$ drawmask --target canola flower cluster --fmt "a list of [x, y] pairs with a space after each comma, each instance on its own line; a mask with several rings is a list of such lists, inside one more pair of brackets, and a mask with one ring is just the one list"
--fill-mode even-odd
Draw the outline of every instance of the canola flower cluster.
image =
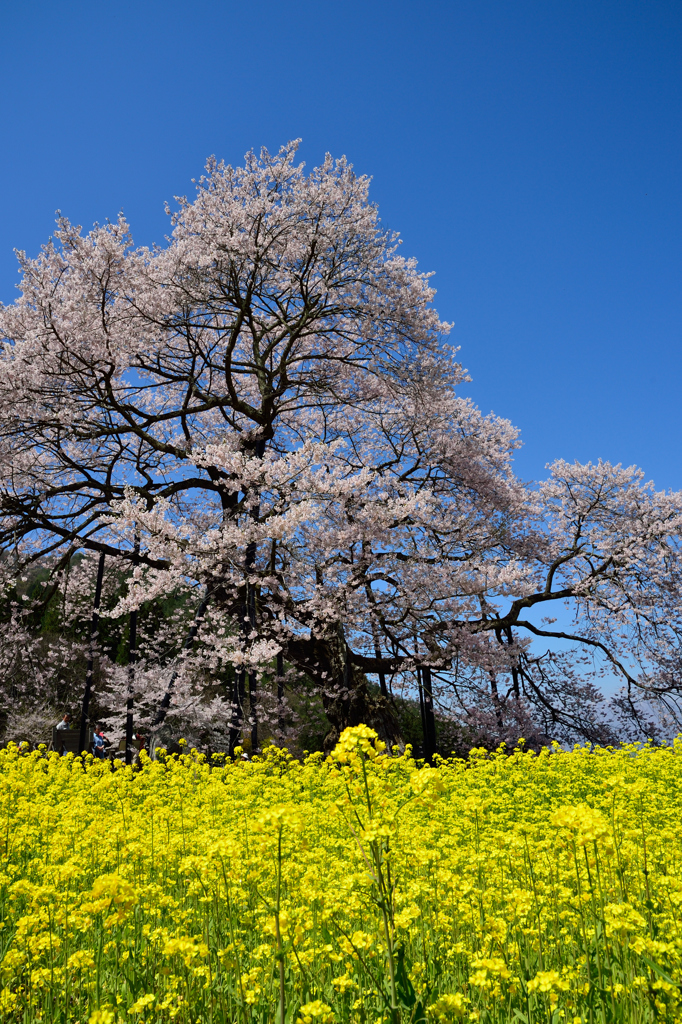
[[331, 758], [313, 754], [302, 763], [275, 747], [249, 762], [187, 754], [134, 768], [10, 748], [0, 753], [0, 1020], [9, 1024], [167, 1024], [342, 1024], [443, 1024], [454, 1021], [591, 1024], [602, 1022], [682, 1021], [682, 739], [671, 747], [499, 753], [474, 752], [469, 761], [439, 760], [434, 767], [386, 751], [371, 729], [361, 726], [345, 731]]

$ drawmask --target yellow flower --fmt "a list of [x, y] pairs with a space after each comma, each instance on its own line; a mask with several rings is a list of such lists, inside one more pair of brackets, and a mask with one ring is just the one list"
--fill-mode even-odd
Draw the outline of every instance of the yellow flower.
[[[335, 1019], [324, 993], [334, 993], [348, 1019], [387, 1024], [380, 1012], [391, 955], [400, 984], [412, 984], [429, 1024], [495, 1020], [529, 1013], [565, 1024], [608, 1018], [614, 996], [623, 1021], [682, 1021], [680, 922], [682, 911], [682, 737], [675, 746], [476, 751], [467, 761], [446, 757], [421, 768], [408, 753], [387, 756], [374, 730], [361, 725], [344, 732], [334, 756], [298, 759], [273, 747], [248, 762], [191, 753], [131, 768], [88, 761], [78, 766], [59, 756], [0, 749], [0, 897], [4, 906], [4, 954], [0, 969], [0, 1021], [48, 1022], [68, 989], [74, 1021], [102, 1024], [191, 1024], [221, 1015], [223, 994], [250, 1012], [272, 1010], [283, 965], [286, 1010], [294, 1024], [324, 1024]], [[594, 959], [617, 966], [612, 980], [598, 986]], [[146, 994], [128, 995], [133, 977], [153, 979]], [[431, 962], [443, 967], [434, 977], [424, 966]]]
[[115, 1014], [113, 1010], [106, 1008], [97, 1009], [89, 1016], [88, 1024], [114, 1024], [115, 1018]]
[[612, 936], [617, 936], [622, 940], [637, 931], [646, 928], [646, 921], [643, 915], [633, 907], [625, 903], [609, 903], [604, 908], [604, 916], [607, 935]]
[[539, 971], [533, 979], [529, 980], [527, 986], [529, 992], [536, 992], [547, 993], [555, 991], [567, 991], [570, 987], [570, 982], [555, 970]]
[[488, 958], [472, 958], [471, 963], [471, 967], [475, 969], [469, 978], [470, 984], [482, 988], [490, 988], [500, 980], [506, 980], [510, 978], [510, 972], [504, 960], [498, 957], [490, 957]]
[[115, 909], [117, 913], [117, 919], [122, 920], [130, 911], [134, 905], [136, 900], [135, 890], [131, 884], [117, 873], [99, 876], [93, 885], [90, 896], [92, 900], [86, 906], [90, 912], [97, 913]]
[[79, 950], [69, 956], [68, 963], [68, 968], [75, 971], [82, 970], [91, 970], [95, 968], [95, 960], [93, 954], [88, 950]]
[[585, 804], [581, 804], [574, 806], [562, 806], [553, 813], [550, 820], [555, 827], [564, 828], [570, 831], [577, 845], [582, 846], [603, 838], [608, 834], [608, 823], [602, 813]]
[[0, 992], [0, 1010], [4, 1013], [9, 1015], [13, 1011], [17, 1004], [18, 998], [16, 994], [11, 992], [8, 987], [4, 987]]
[[385, 751], [386, 745], [378, 737], [376, 731], [364, 725], [344, 729], [332, 754], [332, 758], [341, 763], [348, 763], [359, 755], [363, 755], [373, 761]]
[[347, 973], [332, 979], [332, 984], [336, 991], [343, 995], [349, 990], [357, 987], [357, 985]]
[[304, 1004], [300, 1009], [297, 1024], [332, 1024], [334, 1017], [331, 1007], [319, 1000]]
[[428, 1010], [429, 1018], [446, 1024], [461, 1017], [466, 1013], [467, 1005], [470, 1001], [461, 993], [455, 993], [453, 994], [445, 994], [441, 996], [432, 1004], [428, 1006]]
[[156, 996], [152, 993], [147, 993], [138, 998], [135, 1003], [132, 1004], [128, 1011], [130, 1013], [138, 1014], [143, 1012], [146, 1007], [150, 1006], [155, 1002]]

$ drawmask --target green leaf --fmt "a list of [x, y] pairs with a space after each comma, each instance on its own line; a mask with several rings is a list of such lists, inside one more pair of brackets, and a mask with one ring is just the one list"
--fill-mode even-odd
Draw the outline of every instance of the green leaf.
[[401, 1004], [407, 1007], [413, 1007], [416, 1002], [416, 993], [407, 973], [404, 960], [404, 948], [402, 945], [396, 949], [396, 958], [397, 962], [396, 975], [396, 991]]
[[413, 1010], [410, 1020], [410, 1024], [426, 1024], [427, 1020], [423, 1005], [419, 1000]]
[[657, 974], [664, 980], [670, 984], [680, 988], [680, 983], [673, 980], [667, 973], [644, 954], [640, 954], [642, 960]]

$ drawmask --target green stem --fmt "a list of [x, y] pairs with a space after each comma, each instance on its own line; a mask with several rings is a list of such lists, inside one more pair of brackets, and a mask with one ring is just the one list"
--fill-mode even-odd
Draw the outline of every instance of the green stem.
[[281, 937], [280, 920], [281, 883], [282, 861], [282, 826], [280, 825], [278, 836], [278, 864], [276, 888], [276, 899], [275, 922], [276, 933], [277, 955], [279, 970], [280, 1021], [280, 1024], [285, 1024], [285, 977], [284, 956]]

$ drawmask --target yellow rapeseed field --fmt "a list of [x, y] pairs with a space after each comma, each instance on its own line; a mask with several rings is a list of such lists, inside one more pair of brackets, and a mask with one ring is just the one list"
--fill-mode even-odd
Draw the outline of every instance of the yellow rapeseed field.
[[338, 1022], [533, 1022], [682, 1021], [682, 740], [667, 748], [496, 753], [475, 752], [470, 761], [439, 761], [434, 769], [385, 752], [372, 731], [362, 726], [346, 731], [332, 758], [315, 755], [300, 763], [274, 747], [252, 762], [207, 761], [192, 752], [137, 769], [84, 759], [7, 750], [0, 753], [0, 948], [0, 1019], [4, 1022], [242, 1024], [330, 1024]]

